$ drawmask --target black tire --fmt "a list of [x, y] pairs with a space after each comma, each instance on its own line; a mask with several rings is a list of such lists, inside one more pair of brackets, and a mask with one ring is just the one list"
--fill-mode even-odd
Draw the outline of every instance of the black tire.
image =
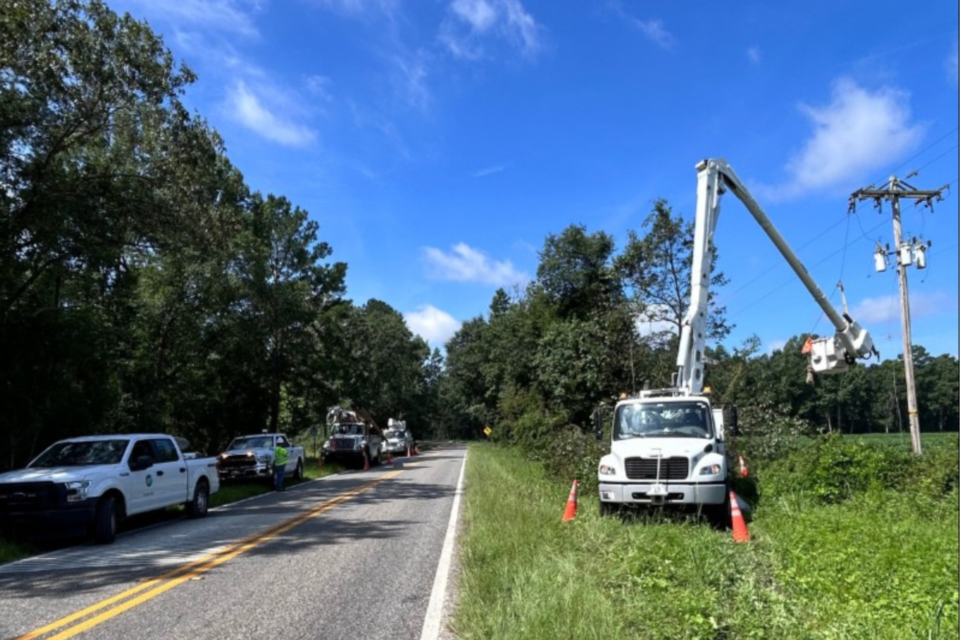
[[302, 459], [299, 459], [295, 470], [293, 475], [293, 479], [298, 482], [302, 481], [304, 477], [304, 467]]
[[93, 535], [94, 541], [98, 544], [110, 544], [114, 542], [118, 526], [119, 515], [115, 496], [108, 495], [101, 498], [96, 507], [93, 529]]
[[200, 479], [195, 488], [193, 499], [186, 504], [186, 508], [188, 515], [192, 518], [201, 518], [207, 515], [209, 508], [209, 498], [210, 494], [208, 482], [204, 479]]
[[710, 525], [714, 528], [721, 531], [725, 531], [732, 528], [731, 508], [729, 484], [725, 488], [725, 498], [723, 503], [716, 505], [709, 505], [704, 507], [704, 512]]

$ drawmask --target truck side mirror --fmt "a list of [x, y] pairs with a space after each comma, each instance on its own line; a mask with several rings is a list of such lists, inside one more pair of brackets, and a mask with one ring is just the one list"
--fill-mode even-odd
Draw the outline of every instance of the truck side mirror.
[[738, 411], [736, 405], [727, 405], [723, 407], [723, 415], [724, 429], [731, 437], [735, 437], [739, 435], [738, 416]]

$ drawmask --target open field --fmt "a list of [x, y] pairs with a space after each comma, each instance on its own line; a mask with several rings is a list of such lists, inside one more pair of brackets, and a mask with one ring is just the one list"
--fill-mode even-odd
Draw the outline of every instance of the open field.
[[461, 638], [538, 639], [571, 638], [775, 638], [952, 639], [958, 636], [958, 492], [940, 499], [887, 491], [868, 492], [837, 504], [821, 504], [802, 494], [766, 499], [753, 515], [751, 544], [733, 544], [729, 534], [685, 518], [600, 519], [595, 495], [581, 495], [576, 521], [560, 523], [570, 484], [548, 480], [541, 469], [510, 450], [475, 444], [468, 459], [461, 585], [453, 626]]

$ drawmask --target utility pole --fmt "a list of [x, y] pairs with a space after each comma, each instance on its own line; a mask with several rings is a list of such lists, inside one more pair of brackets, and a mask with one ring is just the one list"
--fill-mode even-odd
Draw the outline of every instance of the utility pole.
[[[919, 190], [892, 175], [884, 188], [875, 188], [871, 185], [855, 192], [850, 196], [850, 213], [854, 211], [859, 200], [872, 199], [879, 211], [883, 200], [890, 200], [893, 217], [894, 250], [878, 246], [874, 254], [876, 271], [885, 271], [887, 255], [896, 255], [899, 282], [901, 311], [901, 321], [909, 423], [912, 449], [915, 454], [922, 453], [913, 361], [908, 285], [906, 267], [914, 263], [919, 270], [926, 267], [925, 251], [930, 246], [929, 242], [925, 245], [915, 239], [910, 242], [903, 242], [900, 209], [900, 198], [914, 199], [916, 204], [924, 204], [932, 209], [934, 200], [940, 201], [946, 185], [937, 190]], [[910, 178], [917, 173], [913, 172], [906, 177]]]

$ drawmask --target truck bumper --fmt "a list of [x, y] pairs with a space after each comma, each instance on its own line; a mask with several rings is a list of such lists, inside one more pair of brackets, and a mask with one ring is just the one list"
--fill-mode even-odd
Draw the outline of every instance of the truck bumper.
[[384, 443], [383, 448], [384, 452], [397, 453], [406, 453], [407, 449], [407, 445], [403, 443]]
[[665, 504], [688, 505], [719, 505], [725, 502], [728, 491], [726, 483], [721, 481], [699, 483], [691, 482], [663, 482], [655, 490], [656, 482], [605, 482], [601, 481], [599, 487], [600, 501], [628, 505], [646, 505]]
[[227, 480], [257, 478], [273, 478], [273, 470], [272, 466], [267, 466], [259, 464], [257, 466], [248, 468], [234, 468], [218, 469], [218, 475], [220, 480]]

